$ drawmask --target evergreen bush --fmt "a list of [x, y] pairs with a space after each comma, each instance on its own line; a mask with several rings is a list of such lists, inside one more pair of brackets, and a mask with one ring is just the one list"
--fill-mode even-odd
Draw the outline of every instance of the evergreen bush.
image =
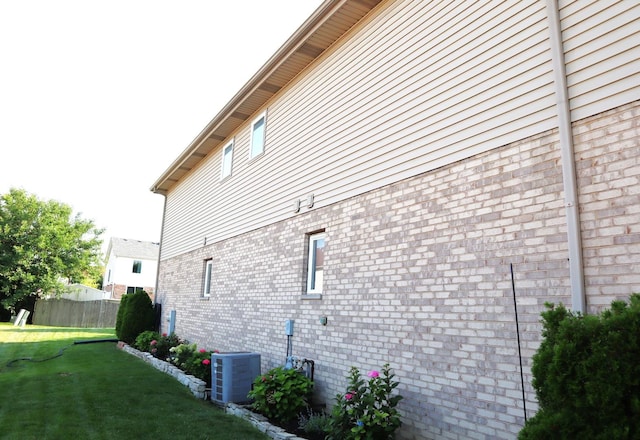
[[121, 334], [122, 336], [122, 323], [125, 312], [129, 298], [126, 294], [121, 297], [119, 306], [116, 318], [115, 331], [116, 335], [118, 339], [123, 340]]
[[539, 412], [527, 422], [519, 434], [519, 440], [544, 439], [640, 439], [640, 295], [633, 294], [629, 304], [622, 301], [614, 301], [609, 309], [598, 315], [583, 315], [569, 311], [561, 304], [557, 306], [546, 304], [548, 310], [542, 313], [543, 331], [543, 340], [533, 359], [533, 385], [539, 401]]
[[143, 291], [124, 295], [121, 302], [118, 314], [122, 313], [119, 328], [115, 331], [118, 338], [128, 344], [132, 345], [139, 334], [147, 330], [153, 330], [155, 322], [155, 315], [152, 303], [147, 293]]

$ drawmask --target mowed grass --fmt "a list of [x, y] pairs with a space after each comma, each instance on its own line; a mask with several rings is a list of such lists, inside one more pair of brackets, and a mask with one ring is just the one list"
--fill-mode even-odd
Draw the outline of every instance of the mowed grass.
[[[210, 402], [197, 399], [179, 382], [138, 359], [118, 349], [114, 342], [73, 344], [77, 341], [115, 338], [113, 329], [90, 329], [29, 326], [22, 329], [0, 322], [0, 439], [28, 440], [33, 439], [68, 440], [113, 439], [204, 439], [235, 440], [269, 439], [243, 419], [226, 414]], [[20, 358], [30, 358], [37, 361], [15, 361]]]

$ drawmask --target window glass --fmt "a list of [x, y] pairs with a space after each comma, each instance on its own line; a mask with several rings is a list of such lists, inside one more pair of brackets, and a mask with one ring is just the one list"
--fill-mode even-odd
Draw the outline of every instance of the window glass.
[[323, 233], [310, 235], [309, 240], [308, 268], [307, 289], [307, 293], [322, 293], [323, 287], [324, 255], [325, 239], [324, 232]]
[[134, 260], [133, 265], [132, 272], [135, 273], [141, 273], [141, 269], [142, 261], [138, 260]]
[[205, 272], [203, 288], [203, 296], [207, 297], [210, 296], [211, 292], [211, 287], [212, 265], [212, 260], [206, 260], [205, 265]]
[[263, 114], [253, 122], [252, 127], [251, 134], [250, 157], [252, 158], [260, 154], [264, 151], [265, 129], [265, 115]]
[[221, 179], [231, 175], [232, 166], [233, 146], [233, 141], [224, 148], [222, 158], [222, 164]]

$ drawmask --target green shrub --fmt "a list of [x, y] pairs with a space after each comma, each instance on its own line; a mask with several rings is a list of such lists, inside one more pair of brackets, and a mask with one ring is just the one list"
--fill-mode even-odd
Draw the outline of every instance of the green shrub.
[[123, 340], [121, 334], [122, 336], [122, 325], [123, 319], [129, 298], [131, 298], [127, 295], [123, 295], [120, 302], [116, 318], [115, 331], [117, 337], [121, 340]]
[[189, 359], [193, 356], [197, 349], [197, 344], [191, 344], [184, 342], [177, 346], [170, 349], [170, 362], [172, 363], [184, 371], [186, 371], [186, 366]]
[[184, 343], [170, 349], [170, 361], [179, 368], [188, 374], [192, 375], [206, 382], [208, 387], [211, 385], [211, 356], [212, 352], [202, 348], [198, 349], [196, 343], [190, 344]]
[[152, 350], [156, 344], [151, 344], [152, 341], [157, 341], [160, 337], [159, 333], [151, 330], [148, 330], [141, 333], [136, 337], [134, 345], [133, 345], [136, 349], [141, 351], [153, 353]]
[[253, 389], [249, 392], [248, 397], [253, 400], [252, 405], [253, 409], [278, 423], [285, 423], [293, 420], [308, 407], [308, 400], [311, 396], [313, 385], [312, 381], [296, 369], [285, 369], [281, 367], [276, 367], [265, 374], [259, 376], [254, 380]]
[[135, 293], [123, 295], [118, 313], [122, 313], [117, 333], [118, 338], [128, 344], [133, 344], [137, 336], [145, 330], [153, 330], [155, 322], [155, 313], [150, 299], [147, 293], [143, 291], [140, 291]]
[[[179, 345], [183, 342], [174, 332], [169, 335], [163, 333], [157, 340], [157, 342], [152, 349], [152, 354], [156, 357], [163, 360], [168, 360], [170, 353], [170, 349]], [[153, 348], [156, 348], [154, 353]]]
[[381, 372], [373, 370], [368, 373], [368, 382], [361, 378], [359, 370], [354, 367], [350, 368], [349, 383], [346, 393], [336, 395], [336, 403], [333, 408], [327, 436], [328, 440], [353, 440], [366, 439], [385, 440], [394, 438], [396, 429], [401, 426], [400, 416], [396, 408], [398, 402], [402, 399], [402, 395], [391, 395], [399, 383], [393, 380], [394, 376], [390, 371], [389, 364], [385, 364]]
[[527, 422], [519, 434], [520, 440], [541, 439], [639, 439], [640, 433], [640, 295], [635, 294], [630, 297], [630, 304], [620, 301], [612, 301], [611, 308], [596, 316], [591, 315], [585, 316], [569, 311], [561, 304], [557, 307], [547, 304], [548, 310], [542, 313], [543, 331], [543, 340], [533, 359], [533, 386], [536, 391], [540, 407], [538, 413]]

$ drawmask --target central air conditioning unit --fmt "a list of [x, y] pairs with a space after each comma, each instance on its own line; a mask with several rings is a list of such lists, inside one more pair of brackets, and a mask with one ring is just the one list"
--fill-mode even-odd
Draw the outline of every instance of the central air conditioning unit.
[[253, 382], [257, 376], [261, 375], [261, 361], [259, 353], [243, 352], [228, 352], [226, 353], [212, 353], [211, 365], [212, 377], [211, 400], [221, 403], [243, 403], [248, 402], [249, 398], [247, 396], [252, 387]]

